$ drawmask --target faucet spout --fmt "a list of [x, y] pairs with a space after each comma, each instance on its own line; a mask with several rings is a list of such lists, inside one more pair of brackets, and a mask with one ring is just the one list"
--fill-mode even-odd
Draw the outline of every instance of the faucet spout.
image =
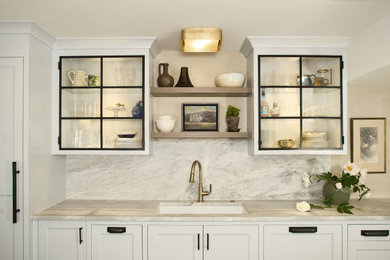
[[196, 165], [198, 165], [199, 171], [199, 176], [198, 195], [198, 202], [202, 202], [204, 201], [203, 197], [206, 196], [210, 195], [212, 192], [212, 187], [211, 183], [210, 186], [209, 191], [207, 191], [203, 190], [203, 180], [202, 167], [201, 163], [197, 160], [195, 160], [192, 165], [191, 169], [189, 182], [194, 183]]

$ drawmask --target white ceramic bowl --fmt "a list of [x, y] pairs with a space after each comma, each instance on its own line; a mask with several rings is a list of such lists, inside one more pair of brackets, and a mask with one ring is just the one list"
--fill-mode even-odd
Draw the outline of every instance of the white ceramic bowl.
[[156, 120], [156, 125], [157, 129], [161, 132], [172, 132], [175, 126], [175, 119], [172, 119], [168, 120]]
[[170, 120], [175, 119], [170, 115], [160, 115], [162, 116], [158, 116], [157, 120]]
[[223, 74], [217, 75], [215, 79], [215, 85], [218, 87], [243, 87], [245, 80], [245, 75], [241, 73], [225, 73]]

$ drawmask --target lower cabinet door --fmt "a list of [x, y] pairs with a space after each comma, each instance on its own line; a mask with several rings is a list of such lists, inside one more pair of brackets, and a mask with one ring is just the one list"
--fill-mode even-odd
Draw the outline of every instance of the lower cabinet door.
[[39, 260], [86, 260], [86, 223], [83, 221], [39, 221], [39, 246], [38, 253]]
[[101, 224], [91, 224], [91, 254], [93, 260], [142, 260], [142, 225], [123, 225], [117, 224], [113, 225]]
[[390, 260], [390, 225], [348, 225], [348, 260]]
[[264, 225], [264, 260], [284, 260], [289, 259], [293, 260], [297, 259], [302, 260], [342, 260], [342, 225]]
[[148, 260], [202, 260], [202, 252], [203, 242], [202, 233], [203, 229], [202, 226], [192, 226], [188, 225], [178, 226], [168, 226], [150, 225], [148, 228]]
[[204, 260], [258, 260], [258, 238], [259, 234], [257, 225], [239, 225], [235, 226], [204, 226]]

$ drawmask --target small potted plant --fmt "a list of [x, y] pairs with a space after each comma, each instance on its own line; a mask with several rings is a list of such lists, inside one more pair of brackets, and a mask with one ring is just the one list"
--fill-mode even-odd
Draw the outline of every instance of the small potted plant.
[[234, 106], [230, 105], [229, 105], [226, 112], [226, 119], [228, 128], [227, 131], [230, 132], [239, 132], [240, 129], [238, 128], [239, 122], [240, 116], [239, 118], [240, 110], [240, 109]]

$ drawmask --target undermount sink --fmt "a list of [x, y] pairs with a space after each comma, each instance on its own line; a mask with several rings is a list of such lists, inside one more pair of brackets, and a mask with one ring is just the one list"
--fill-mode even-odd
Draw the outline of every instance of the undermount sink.
[[206, 201], [208, 202], [160, 202], [159, 207], [159, 213], [162, 214], [244, 214], [248, 213], [242, 202], [228, 201], [216, 202], [212, 202]]

